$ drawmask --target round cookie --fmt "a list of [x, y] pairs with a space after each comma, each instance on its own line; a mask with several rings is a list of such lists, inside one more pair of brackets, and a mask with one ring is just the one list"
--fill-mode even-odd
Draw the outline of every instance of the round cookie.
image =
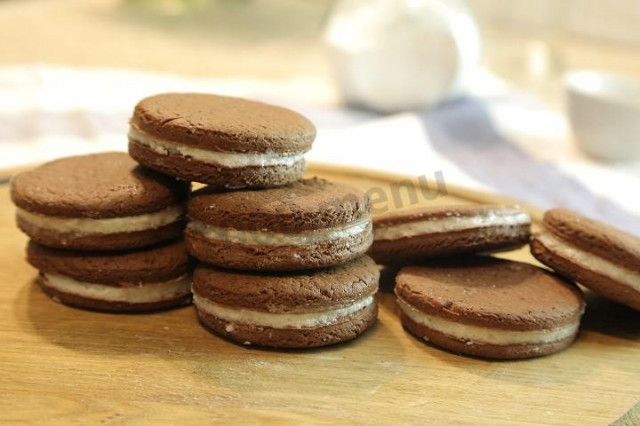
[[188, 212], [191, 222], [187, 225], [186, 238], [188, 249], [193, 256], [203, 261], [217, 266], [241, 270], [299, 270], [332, 266], [347, 262], [365, 253], [372, 241], [370, 206], [369, 198], [362, 192], [350, 186], [319, 179], [307, 179], [285, 187], [262, 190], [250, 190], [230, 192], [217, 192], [210, 188], [204, 188], [193, 193], [189, 201]]
[[540, 232], [533, 236], [531, 243], [531, 251], [534, 257], [557, 272], [612, 300], [640, 311], [640, 239], [615, 228], [564, 209], [554, 209], [546, 212]]
[[308, 119], [293, 111], [284, 108], [244, 99], [206, 94], [182, 93], [166, 93], [144, 99], [137, 104], [130, 122], [129, 149], [130, 155], [143, 165], [183, 180], [199, 182], [222, 188], [264, 188], [284, 185], [301, 179], [305, 169], [304, 153], [310, 150], [316, 133], [315, 127]]
[[191, 299], [190, 287], [193, 261], [188, 255], [183, 241], [176, 241], [141, 250], [122, 252], [82, 252], [49, 248], [30, 241], [27, 250], [27, 261], [40, 271], [38, 283], [44, 292], [56, 301], [73, 306], [88, 309], [112, 312], [142, 312], [179, 306], [189, 303]]
[[374, 241], [368, 255], [381, 264], [405, 264], [424, 259], [459, 254], [509, 250], [526, 244], [529, 240], [531, 220], [528, 214], [517, 207], [482, 205], [460, 205], [427, 207], [388, 213], [373, 218]]
[[207, 328], [218, 334], [242, 344], [284, 348], [306, 348], [324, 346], [355, 339], [375, 323], [378, 311], [375, 295], [378, 288], [379, 272], [374, 262], [365, 256], [338, 267], [299, 273], [262, 274], [223, 270], [201, 263], [194, 272], [193, 293], [194, 301], [201, 323]]
[[112, 152], [65, 158], [47, 163], [35, 169], [17, 175], [11, 182], [11, 197], [17, 208], [16, 218], [19, 228], [35, 241], [51, 247], [86, 250], [114, 250], [141, 247], [172, 239], [181, 235], [185, 224], [186, 202], [190, 188], [188, 184], [141, 167], [125, 153]]
[[578, 333], [580, 320], [585, 308], [584, 298], [578, 287], [559, 278], [546, 270], [527, 264], [488, 257], [470, 257], [442, 264], [405, 267], [397, 275], [395, 291], [401, 311], [401, 321], [405, 328], [415, 335], [453, 352], [482, 357], [500, 359], [513, 359], [543, 356], [557, 352], [571, 345]]

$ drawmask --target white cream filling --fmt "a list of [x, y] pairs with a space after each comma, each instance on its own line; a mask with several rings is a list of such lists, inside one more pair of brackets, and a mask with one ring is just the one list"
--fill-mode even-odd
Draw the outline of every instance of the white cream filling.
[[493, 213], [471, 217], [456, 217], [452, 216], [441, 218], [427, 219], [414, 222], [397, 224], [388, 226], [376, 226], [374, 229], [374, 240], [388, 240], [429, 234], [433, 233], [457, 231], [476, 228], [505, 225], [505, 226], [530, 224], [531, 220], [530, 216], [526, 213], [522, 212], [503, 212], [499, 213], [493, 212]]
[[300, 313], [272, 313], [253, 310], [242, 308], [234, 308], [218, 304], [194, 293], [193, 298], [195, 306], [203, 312], [233, 324], [241, 324], [254, 325], [275, 328], [307, 328], [328, 325], [337, 322], [342, 318], [349, 316], [372, 304], [375, 300], [375, 296], [371, 295], [359, 300], [348, 306], [336, 309], [316, 312]]
[[531, 331], [513, 331], [498, 329], [494, 329], [459, 323], [431, 315], [426, 314], [418, 310], [405, 301], [398, 297], [398, 303], [401, 311], [409, 317], [413, 321], [428, 328], [439, 332], [456, 339], [479, 344], [509, 345], [526, 344], [542, 344], [555, 342], [571, 336], [578, 331], [579, 324], [577, 323], [552, 329]]
[[216, 227], [208, 225], [199, 221], [193, 221], [188, 224], [188, 228], [193, 231], [199, 233], [208, 239], [235, 243], [266, 246], [299, 245], [316, 244], [345, 238], [367, 232], [370, 226], [370, 217], [357, 222], [339, 227], [320, 230], [305, 231], [296, 233], [283, 233], [264, 231], [250, 231]]
[[186, 208], [182, 205], [176, 205], [157, 212], [139, 215], [101, 219], [58, 217], [32, 213], [21, 209], [17, 209], [17, 217], [37, 228], [52, 231], [59, 233], [72, 233], [78, 235], [86, 235], [120, 233], [132, 232], [158, 228], [175, 222], [181, 218], [185, 213]]
[[582, 268], [595, 271], [610, 278], [615, 281], [622, 283], [640, 292], [640, 273], [629, 269], [596, 255], [587, 252], [564, 242], [554, 236], [548, 232], [542, 232], [534, 236], [536, 240], [553, 252]]
[[45, 285], [61, 292], [92, 299], [113, 302], [142, 303], [151, 303], [174, 299], [185, 295], [189, 293], [192, 280], [190, 275], [184, 275], [180, 277], [166, 282], [148, 283], [142, 283], [134, 286], [118, 287], [94, 283], [79, 281], [66, 276], [50, 274], [44, 274]]
[[142, 132], [131, 126], [127, 137], [149, 148], [160, 155], [177, 154], [185, 157], [189, 157], [201, 162], [221, 165], [226, 167], [235, 168], [254, 166], [292, 166], [304, 158], [304, 152], [286, 154], [282, 154], [273, 152], [257, 153], [246, 153], [216, 152], [178, 144], [173, 142], [154, 137], [146, 133]]

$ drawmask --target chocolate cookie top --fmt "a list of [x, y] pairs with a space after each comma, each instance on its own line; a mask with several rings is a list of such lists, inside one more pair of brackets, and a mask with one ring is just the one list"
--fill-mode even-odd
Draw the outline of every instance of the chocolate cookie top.
[[433, 220], [452, 218], [466, 218], [491, 215], [497, 215], [506, 217], [516, 215], [526, 215], [525, 211], [516, 206], [488, 205], [453, 205], [451, 206], [431, 206], [390, 212], [374, 217], [373, 221], [374, 227], [385, 227], [418, 221]]
[[554, 209], [545, 213], [543, 223], [544, 228], [552, 234], [569, 244], [594, 254], [632, 270], [640, 272], [640, 238], [626, 233], [613, 227], [565, 209]]
[[188, 256], [184, 243], [180, 241], [175, 241], [170, 243], [141, 250], [122, 252], [88, 252], [54, 249], [30, 242], [27, 248], [27, 259], [30, 264], [44, 273], [63, 275], [80, 281], [117, 286], [126, 285], [134, 285], [145, 282], [158, 282], [170, 280], [188, 273], [193, 265], [192, 259]]
[[370, 202], [368, 196], [360, 190], [345, 184], [335, 183], [315, 178], [300, 181], [288, 186], [271, 189], [220, 192], [207, 187], [194, 192], [189, 202], [189, 216], [193, 219], [218, 227], [246, 230], [266, 230], [276, 232], [294, 232], [323, 229], [347, 224], [370, 217]]
[[64, 158], [47, 163], [33, 170], [16, 175], [11, 184], [11, 196], [15, 205], [24, 210], [45, 215], [65, 217], [108, 218], [138, 215], [158, 211], [187, 199], [190, 185], [141, 167], [125, 153], [111, 152]]
[[583, 296], [578, 287], [545, 270], [528, 264], [488, 257], [468, 257], [444, 264], [404, 267], [397, 276], [395, 293], [402, 299], [425, 313], [462, 323], [509, 330], [533, 330], [553, 328], [569, 324], [577, 320], [583, 313], [585, 304]]
[[372, 259], [365, 256], [339, 267], [294, 273], [265, 274], [261, 273], [239, 272], [218, 269], [201, 263], [194, 272], [193, 288], [195, 293], [223, 305], [273, 312], [298, 312], [334, 309], [351, 304], [356, 301], [375, 293], [378, 289], [379, 271]]
[[288, 109], [245, 99], [207, 94], [183, 93], [167, 93], [149, 97], [137, 103], [130, 123], [133, 127], [158, 138], [215, 151], [248, 152], [303, 152], [310, 149], [316, 133], [314, 125], [302, 115]]

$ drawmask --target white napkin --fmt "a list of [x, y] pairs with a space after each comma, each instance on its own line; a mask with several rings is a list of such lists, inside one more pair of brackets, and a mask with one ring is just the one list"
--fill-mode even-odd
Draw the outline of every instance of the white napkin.
[[310, 158], [317, 161], [336, 163], [347, 166], [362, 166], [366, 163], [368, 167], [435, 179], [436, 172], [441, 172], [446, 183], [502, 194], [540, 208], [567, 207], [640, 235], [640, 198], [634, 195], [640, 186], [640, 177], [637, 164], [607, 167], [594, 163], [575, 151], [559, 134], [567, 134], [562, 115], [543, 109], [534, 109], [510, 100], [487, 100], [468, 98], [430, 112], [402, 114], [372, 121], [346, 130], [321, 132]]
[[543, 208], [566, 206], [640, 235], [640, 199], [634, 192], [640, 185], [640, 163], [605, 166], [586, 158], [574, 148], [564, 117], [533, 99], [520, 95], [498, 80], [485, 73], [479, 74], [471, 97], [445, 105], [436, 110], [384, 116], [366, 112], [341, 109], [331, 86], [322, 79], [302, 78], [281, 81], [246, 79], [205, 80], [111, 69], [74, 69], [46, 66], [0, 68], [0, 169], [39, 162], [63, 156], [105, 150], [126, 150], [126, 132], [132, 108], [140, 98], [155, 93], [169, 91], [199, 91], [248, 97], [284, 105], [299, 110], [315, 122], [318, 128], [318, 137], [308, 160], [358, 167], [365, 167], [432, 178], [436, 172], [441, 172], [446, 183], [498, 193]]

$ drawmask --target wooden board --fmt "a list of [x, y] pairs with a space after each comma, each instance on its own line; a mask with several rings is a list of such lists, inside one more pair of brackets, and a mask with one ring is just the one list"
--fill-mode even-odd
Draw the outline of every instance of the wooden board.
[[[308, 351], [276, 351], [241, 347], [209, 334], [198, 325], [192, 307], [147, 315], [112, 315], [76, 310], [50, 301], [32, 284], [36, 273], [22, 258], [26, 238], [15, 229], [7, 185], [0, 186], [0, 385], [0, 419], [11, 424], [31, 423], [84, 424], [186, 424], [219, 422], [268, 423], [294, 422], [315, 423], [426, 423], [511, 425], [516, 424], [561, 424], [602, 425], [616, 420], [634, 404], [640, 394], [640, 314], [591, 296], [581, 338], [569, 350], [546, 358], [514, 362], [494, 362], [462, 357], [435, 348], [407, 334], [399, 324], [395, 302], [385, 278], [378, 324], [361, 338], [352, 343]], [[431, 203], [503, 202], [490, 196], [454, 188], [434, 199], [428, 192], [412, 199], [411, 185], [396, 186], [404, 177], [315, 166], [309, 173], [348, 182], [373, 192], [387, 194], [387, 205], [378, 201], [377, 208], [394, 208]], [[533, 261], [525, 249], [507, 254], [510, 258]]]

